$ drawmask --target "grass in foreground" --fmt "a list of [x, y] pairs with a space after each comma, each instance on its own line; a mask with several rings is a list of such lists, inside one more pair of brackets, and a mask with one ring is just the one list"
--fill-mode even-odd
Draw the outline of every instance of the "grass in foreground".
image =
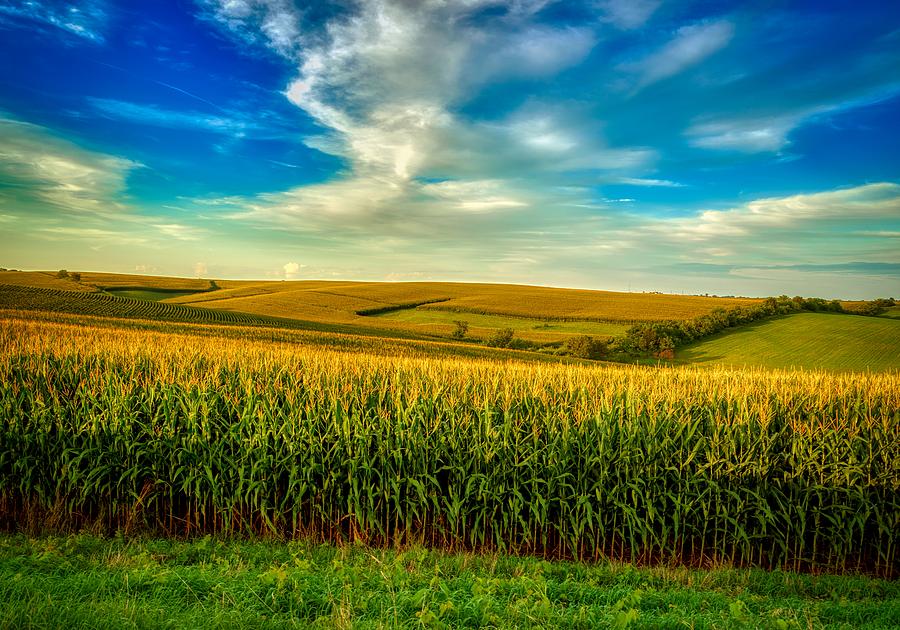
[[800, 313], [776, 319], [763, 321], [735, 328], [716, 336], [685, 347], [677, 352], [678, 361], [696, 363], [738, 365], [773, 368], [799, 367], [843, 371], [879, 371], [900, 369], [900, 321], [895, 319], [821, 313]]
[[422, 627], [583, 628], [896, 628], [900, 623], [900, 583], [855, 576], [817, 576], [725, 568], [709, 570], [642, 568], [616, 563], [584, 564], [495, 555], [448, 554], [423, 550], [375, 550], [360, 546], [337, 547], [306, 542], [237, 542], [206, 538], [194, 541], [102, 539], [88, 535], [32, 538], [0, 534], [0, 627], [161, 627], [184, 628], [279, 627], [366, 628]]

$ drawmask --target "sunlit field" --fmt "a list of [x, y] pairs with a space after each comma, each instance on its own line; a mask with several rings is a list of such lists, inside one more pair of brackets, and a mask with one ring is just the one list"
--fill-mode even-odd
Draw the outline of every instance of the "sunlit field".
[[777, 368], [805, 367], [841, 371], [870, 371], [900, 370], [900, 321], [886, 317], [869, 317], [824, 313], [799, 313], [785, 317], [737, 328], [688, 346], [677, 352], [678, 359], [692, 363], [715, 365], [750, 366]]
[[588, 559], [607, 557], [636, 561], [723, 562], [772, 568], [846, 570], [854, 567], [889, 575], [897, 570], [898, 492], [900, 377], [897, 373], [857, 374], [562, 365], [421, 356], [383, 356], [282, 343], [7, 319], [2, 327], [2, 402], [8, 420], [4, 427], [5, 517], [24, 523], [175, 534], [273, 535], [382, 544], [414, 543], [450, 549], [481, 549]]

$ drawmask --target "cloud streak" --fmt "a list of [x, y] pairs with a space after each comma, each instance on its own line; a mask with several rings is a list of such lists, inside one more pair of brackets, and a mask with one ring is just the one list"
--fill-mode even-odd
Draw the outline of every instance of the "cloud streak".
[[732, 22], [725, 20], [717, 20], [697, 23], [680, 27], [669, 41], [658, 50], [637, 61], [622, 64], [619, 68], [636, 76], [633, 90], [638, 91], [652, 84], [680, 73], [695, 65], [727, 45], [734, 35], [735, 28]]
[[107, 3], [101, 0], [85, 0], [70, 2], [35, 2], [31, 0], [11, 0], [0, 5], [0, 21], [10, 20], [49, 26], [93, 43], [102, 44], [105, 40], [104, 32], [108, 18]]
[[88, 97], [87, 101], [94, 111], [107, 118], [173, 129], [189, 129], [206, 131], [219, 134], [243, 136], [248, 131], [260, 130], [260, 126], [253, 121], [188, 111], [174, 111], [147, 104], [140, 104], [120, 100]]
[[8, 208], [16, 214], [10, 215], [20, 228], [47, 240], [83, 241], [95, 246], [99, 243], [157, 245], [169, 241], [198, 241], [207, 235], [207, 230], [143, 212], [127, 196], [127, 180], [132, 172], [145, 167], [139, 163], [119, 157], [86, 150], [58, 137], [46, 128], [7, 117], [0, 117], [0, 179], [5, 185], [0, 188], [0, 207]]

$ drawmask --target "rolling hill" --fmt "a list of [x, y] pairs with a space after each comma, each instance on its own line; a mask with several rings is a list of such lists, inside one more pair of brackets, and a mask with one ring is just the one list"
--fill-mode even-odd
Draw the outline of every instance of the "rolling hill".
[[771, 368], [805, 367], [840, 371], [893, 370], [900, 369], [900, 320], [887, 318], [825, 313], [799, 313], [775, 319], [763, 321], [732, 329], [718, 335], [685, 347], [676, 352], [676, 358], [681, 362], [717, 365], [756, 366]]
[[[517, 338], [539, 344], [558, 343], [574, 335], [586, 334], [603, 338], [622, 334], [632, 322], [684, 319], [756, 301], [751, 299], [592, 291], [513, 285], [420, 282], [408, 283], [325, 281], [225, 281], [82, 272], [80, 282], [56, 278], [55, 272], [0, 272], [0, 285], [7, 285], [1, 306], [164, 321], [185, 321], [357, 333], [370, 336], [448, 339], [459, 320], [469, 323], [468, 340], [485, 340], [501, 328], [512, 328]], [[895, 307], [880, 317], [810, 313], [803, 313], [742, 326], [677, 350], [676, 362], [777, 367], [797, 366], [835, 370], [900, 369], [900, 320]], [[35, 287], [33, 291], [13, 291], [14, 287]]]
[[420, 282], [408, 283], [377, 283], [325, 281], [263, 282], [175, 298], [170, 302], [223, 310], [230, 310], [282, 317], [399, 329], [446, 336], [455, 329], [454, 320], [470, 321], [470, 335], [483, 338], [500, 328], [512, 328], [520, 338], [542, 343], [558, 341], [577, 334], [615, 335], [634, 322], [687, 318], [708, 313], [716, 308], [727, 308], [756, 301], [751, 299], [594, 291], [513, 285]]

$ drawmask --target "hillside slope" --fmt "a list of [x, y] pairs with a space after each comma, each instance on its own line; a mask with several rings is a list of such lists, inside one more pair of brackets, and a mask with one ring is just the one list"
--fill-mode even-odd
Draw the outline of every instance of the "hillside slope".
[[895, 319], [824, 313], [799, 313], [736, 328], [678, 350], [675, 357], [681, 362], [786, 368], [792, 367], [815, 368], [842, 371], [887, 370], [900, 369], [900, 320]]

